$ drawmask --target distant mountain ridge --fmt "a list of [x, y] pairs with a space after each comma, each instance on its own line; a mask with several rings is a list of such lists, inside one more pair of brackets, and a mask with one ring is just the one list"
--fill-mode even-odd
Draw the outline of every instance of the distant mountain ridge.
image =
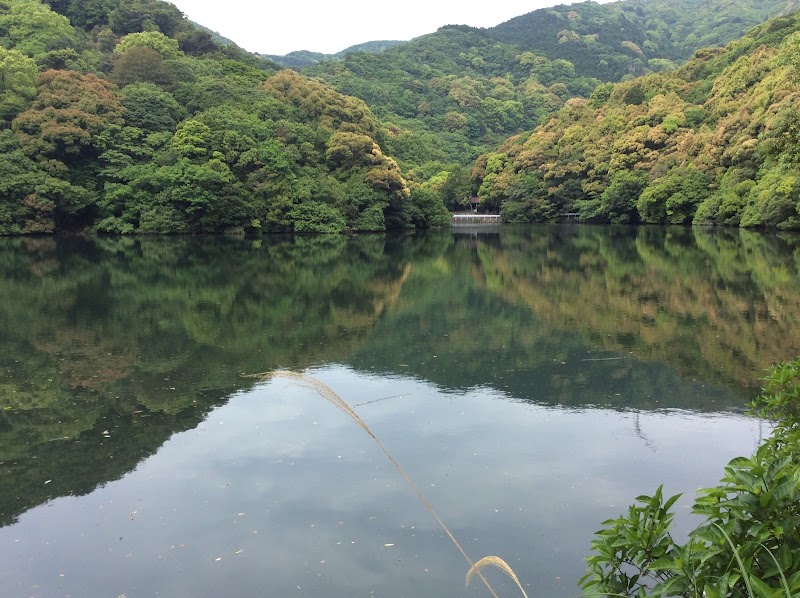
[[351, 53], [336, 61], [324, 61], [301, 68], [302, 73], [325, 80], [340, 92], [363, 99], [378, 117], [392, 124], [386, 143], [389, 153], [400, 160], [402, 168], [415, 171], [423, 181], [455, 170], [449, 165], [469, 163], [508, 136], [532, 129], [572, 97], [588, 98], [599, 83], [614, 82], [648, 73], [664, 72], [681, 64], [700, 48], [727, 43], [744, 35], [753, 27], [792, 8], [797, 1], [765, 0], [755, 3], [738, 0], [627, 0], [604, 4], [590, 1], [536, 10], [488, 29], [452, 24], [380, 53]]
[[295, 51], [289, 53], [285, 55], [261, 55], [281, 66], [292, 68], [301, 68], [329, 60], [338, 60], [349, 54], [358, 52], [377, 53], [407, 43], [406, 41], [398, 40], [376, 40], [362, 43], [351, 46], [334, 54], [329, 54], [305, 50]]
[[516, 45], [525, 50], [542, 53], [551, 59], [564, 59], [572, 63], [579, 74], [593, 76], [605, 81], [618, 80], [626, 74], [638, 75], [650, 70], [661, 70], [652, 60], [686, 61], [696, 49], [721, 46], [744, 35], [750, 28], [775, 16], [790, 14], [800, 8], [798, 0], [761, 0], [757, 2], [744, 2], [737, 0], [624, 0], [603, 4], [591, 1], [539, 9], [484, 30], [489, 37], [498, 41]]
[[[579, 75], [591, 76], [606, 81], [615, 81], [627, 74], [634, 75], [670, 67], [662, 61], [681, 62], [687, 60], [697, 48], [721, 46], [741, 36], [753, 26], [775, 16], [788, 14], [800, 9], [800, 0], [762, 0], [752, 3], [735, 0], [624, 0], [600, 4], [592, 0], [538, 9], [488, 28], [459, 25], [445, 25], [429, 35], [434, 35], [443, 29], [456, 28], [478, 32], [493, 40], [545, 55], [550, 60], [562, 59], [571, 62]], [[394, 40], [377, 40], [355, 45], [333, 54], [301, 50], [282, 55], [261, 55], [281, 66], [299, 69], [327, 61], [339, 60], [356, 52], [377, 53], [410, 42]]]
[[213, 30], [194, 21], [190, 21], [191, 24], [198, 29], [207, 33], [210, 35], [213, 41], [221, 46], [237, 46], [236, 42], [228, 38], [223, 36], [218, 32]]

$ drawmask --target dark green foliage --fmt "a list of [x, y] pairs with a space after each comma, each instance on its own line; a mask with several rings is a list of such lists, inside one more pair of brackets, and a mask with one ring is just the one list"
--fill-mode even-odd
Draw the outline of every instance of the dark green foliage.
[[114, 59], [113, 69], [110, 75], [110, 80], [120, 87], [124, 87], [133, 83], [144, 82], [152, 83], [164, 88], [170, 88], [174, 82], [174, 76], [172, 70], [161, 54], [149, 48], [142, 46], [133, 46]]
[[[295, 232], [304, 233], [339, 233], [345, 230], [346, 226], [345, 220], [341, 213], [332, 207], [318, 202], [307, 202], [294, 206], [288, 216], [292, 221]], [[367, 223], [364, 229], [369, 230], [375, 230], [374, 226], [383, 225], [382, 213], [380, 218]]]
[[646, 98], [644, 90], [639, 86], [631, 86], [625, 93], [623, 97], [623, 103], [631, 105], [640, 105], [644, 102]]
[[522, 201], [509, 201], [503, 204], [501, 211], [502, 220], [507, 223], [532, 223], [553, 222], [558, 215], [556, 206], [545, 199], [540, 197], [532, 197]]
[[108, 14], [108, 22], [115, 34], [122, 36], [133, 33], [156, 30], [170, 37], [174, 36], [184, 22], [183, 14], [172, 4], [155, 0], [128, 0], [116, 2], [117, 6]]
[[617, 224], [636, 223], [640, 217], [637, 211], [637, 202], [643, 190], [647, 187], [648, 181], [647, 173], [640, 171], [619, 171], [613, 175], [609, 185], [600, 196], [599, 215], [608, 219], [609, 222]]
[[398, 213], [394, 214], [390, 213], [386, 218], [394, 218], [398, 223], [400, 228], [432, 228], [449, 226], [452, 220], [452, 215], [442, 202], [440, 195], [426, 189], [418, 188], [413, 190], [408, 201], [404, 202]]
[[89, 194], [86, 190], [72, 185], [68, 182], [52, 176], [27, 156], [18, 145], [11, 132], [7, 130], [0, 130], [0, 235], [36, 233], [52, 233], [71, 216], [87, 205]]
[[177, 125], [185, 115], [185, 111], [177, 102], [172, 95], [164, 91], [152, 83], [138, 83], [127, 86], [122, 92], [122, 104], [126, 110], [124, 116], [126, 124], [143, 130], [147, 132], [174, 131]]
[[193, 29], [187, 32], [181, 32], [177, 37], [181, 50], [187, 54], [197, 56], [213, 53], [219, 50], [220, 47], [209, 32], [198, 29]]
[[448, 172], [447, 177], [439, 190], [439, 192], [443, 205], [451, 211], [458, 211], [463, 209], [472, 194], [472, 185], [469, 174], [468, 168], [455, 166]]
[[89, 31], [97, 27], [101, 27], [108, 24], [110, 14], [120, 5], [120, 0], [45, 0], [52, 10], [64, 16], [68, 17], [73, 26]]
[[691, 532], [685, 545], [678, 544], [670, 533], [673, 516], [669, 511], [680, 495], [664, 501], [661, 486], [653, 497], [640, 496], [625, 516], [605, 522], [592, 543], [594, 554], [588, 558], [588, 573], [581, 581], [582, 588], [593, 594], [631, 596], [726, 596], [796, 596], [800, 590], [800, 359], [773, 367], [763, 393], [751, 406], [759, 415], [774, 421], [774, 430], [750, 458], [738, 457], [729, 463], [719, 484], [699, 491], [692, 511], [703, 518], [703, 522]]
[[[647, 70], [661, 70], [657, 62], [654, 69], [651, 59], [685, 60], [697, 49], [724, 44], [743, 35], [748, 29], [782, 12], [787, 4], [782, 0], [770, 0], [756, 3], [704, 2], [697, 0], [679, 0], [671, 2], [654, 2], [646, 0], [625, 0], [601, 5], [591, 1], [540, 9], [488, 29], [487, 34], [496, 40], [517, 45], [525, 49], [542, 52], [552, 59], [565, 59], [574, 65], [577, 73], [597, 77], [606, 81], [619, 80], [626, 75], [638, 75]], [[709, 17], [698, 18], [701, 13]]]
[[504, 222], [513, 223], [538, 222], [553, 222], [558, 215], [558, 207], [542, 196], [543, 185], [539, 176], [534, 173], [529, 173], [522, 176], [516, 177], [508, 183], [506, 191], [508, 200], [502, 203], [500, 213]]
[[707, 176], [695, 168], [690, 167], [686, 169], [677, 169], [655, 181], [640, 193], [636, 206], [643, 221], [650, 223], [662, 223], [681, 224], [690, 222], [698, 205], [709, 196]]

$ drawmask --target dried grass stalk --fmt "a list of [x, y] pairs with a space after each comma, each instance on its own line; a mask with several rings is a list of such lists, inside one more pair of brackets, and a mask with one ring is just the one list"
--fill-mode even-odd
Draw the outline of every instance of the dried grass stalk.
[[526, 593], [513, 569], [502, 559], [496, 556], [486, 556], [481, 559], [472, 565], [466, 575], [466, 584], [468, 587], [474, 574], [480, 574], [480, 571], [483, 567], [490, 566], [496, 567], [508, 575], [515, 583], [525, 598], [528, 598]]
[[512, 578], [522, 592], [523, 596], [527, 597], [517, 577], [511, 568], [501, 558], [492, 556], [485, 557], [475, 564], [471, 559], [438, 514], [431, 504], [386, 448], [354, 410], [328, 386], [313, 377], [303, 373], [284, 370], [280, 370], [269, 373], [252, 376], [265, 381], [274, 378], [288, 378], [315, 392], [343, 412], [364, 431], [369, 435], [401, 475], [452, 542], [470, 566], [467, 576], [467, 585], [476, 573], [494, 598], [499, 598], [480, 570], [483, 566], [492, 565], [499, 568]]

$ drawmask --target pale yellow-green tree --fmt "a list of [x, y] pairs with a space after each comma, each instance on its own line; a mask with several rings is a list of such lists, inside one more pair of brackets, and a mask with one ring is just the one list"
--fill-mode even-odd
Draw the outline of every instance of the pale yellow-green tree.
[[35, 61], [16, 50], [6, 50], [0, 46], [0, 118], [6, 119], [25, 109], [36, 93], [35, 83], [38, 75], [38, 71]]

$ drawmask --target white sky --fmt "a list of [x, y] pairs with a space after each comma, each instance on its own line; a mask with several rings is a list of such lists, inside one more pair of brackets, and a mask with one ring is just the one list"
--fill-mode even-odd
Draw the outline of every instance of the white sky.
[[256, 0], [170, 0], [190, 19], [229, 38], [248, 51], [261, 53], [282, 55], [295, 50], [306, 50], [328, 53], [334, 53], [356, 44], [374, 40], [406, 40], [432, 32], [445, 24], [463, 24], [479, 27], [491, 27], [512, 18], [540, 8], [568, 3], [572, 0], [501, 0], [494, 2], [483, 0], [405, 0], [398, 2], [359, 0], [260, 1]]

